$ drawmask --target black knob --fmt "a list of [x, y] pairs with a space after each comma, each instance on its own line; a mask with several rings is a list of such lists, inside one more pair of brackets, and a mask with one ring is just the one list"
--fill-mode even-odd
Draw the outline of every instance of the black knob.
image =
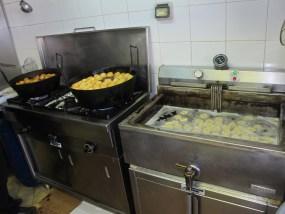
[[94, 153], [96, 149], [96, 144], [92, 143], [88, 143], [84, 144], [84, 152], [90, 154]]
[[29, 126], [22, 128], [20, 131], [21, 134], [29, 133], [31, 131], [31, 127]]

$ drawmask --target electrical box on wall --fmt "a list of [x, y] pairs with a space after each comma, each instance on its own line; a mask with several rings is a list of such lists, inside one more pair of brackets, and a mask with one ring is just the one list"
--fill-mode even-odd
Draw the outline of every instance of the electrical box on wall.
[[165, 3], [167, 4], [157, 4], [155, 8], [155, 17], [159, 19], [164, 18], [169, 18], [170, 16], [170, 8], [169, 4]]

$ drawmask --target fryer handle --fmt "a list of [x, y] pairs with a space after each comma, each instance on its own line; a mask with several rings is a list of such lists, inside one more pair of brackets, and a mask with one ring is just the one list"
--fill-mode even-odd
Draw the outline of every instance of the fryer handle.
[[136, 67], [139, 68], [139, 49], [138, 47], [134, 45], [130, 45], [130, 52], [131, 64], [131, 68], [135, 67], [134, 64], [133, 49], [137, 50], [136, 51]]

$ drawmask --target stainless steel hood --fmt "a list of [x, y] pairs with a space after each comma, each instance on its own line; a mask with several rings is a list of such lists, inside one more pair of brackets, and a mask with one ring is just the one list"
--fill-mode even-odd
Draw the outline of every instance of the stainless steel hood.
[[139, 28], [129, 28], [82, 32], [66, 34], [37, 37], [37, 41], [43, 67], [56, 67], [56, 54], [62, 56], [63, 70], [63, 84], [68, 84], [73, 78], [96, 69], [108, 66], [112, 66], [131, 65], [131, 53], [130, 46], [136, 46], [139, 52], [133, 51], [133, 62], [135, 65], [139, 64], [141, 72], [137, 74], [138, 79], [137, 82], [142, 86], [145, 91], [149, 90], [150, 84], [149, 85], [148, 51], [148, 39], [149, 29], [146, 27], [141, 27]]

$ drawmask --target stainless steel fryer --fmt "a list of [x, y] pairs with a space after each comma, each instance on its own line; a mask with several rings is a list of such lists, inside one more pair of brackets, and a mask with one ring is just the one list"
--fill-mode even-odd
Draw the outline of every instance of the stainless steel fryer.
[[[263, 204], [258, 200], [249, 202], [243, 211], [235, 208], [242, 206], [243, 202], [231, 201], [226, 196], [214, 198], [216, 200], [222, 200], [225, 204], [232, 203], [236, 205], [228, 210], [233, 213], [271, 213], [270, 208], [274, 210], [283, 199], [285, 187], [285, 168], [284, 128], [285, 72], [277, 71], [223, 70], [215, 70], [182, 66], [161, 66], [159, 76], [158, 95], [138, 111], [132, 114], [120, 124], [120, 128], [125, 160], [132, 165], [130, 170], [137, 207], [137, 213], [153, 213], [161, 211], [142, 195], [143, 190], [139, 183], [145, 179], [158, 185], [163, 185], [166, 189], [175, 187], [169, 184], [169, 176], [176, 176], [180, 178], [185, 178], [185, 183], [179, 189], [186, 194], [190, 195], [192, 199], [186, 198], [183, 206], [194, 213], [209, 213], [204, 209], [199, 209], [205, 202], [205, 197], [209, 197], [207, 193], [201, 196], [200, 191], [205, 192], [204, 188], [199, 188], [200, 184], [215, 185], [214, 189], [225, 188], [231, 191], [236, 191], [240, 193], [229, 196], [247, 201], [246, 197], [240, 195], [249, 194], [253, 197], [261, 197], [267, 202], [255, 212], [251, 210], [257, 205]], [[156, 115], [166, 106], [220, 113], [238, 114], [243, 116], [276, 118], [278, 125], [275, 130], [278, 136], [278, 142], [274, 144], [262, 143], [258, 141], [201, 134], [188, 132], [179, 132], [174, 125], [167, 129], [150, 126], [149, 121], [155, 118], [165, 119], [163, 115]], [[212, 210], [219, 210], [217, 203], [211, 203]], [[193, 201], [193, 197], [203, 201], [200, 205]], [[152, 192], [160, 198], [163, 191]], [[170, 119], [173, 115], [166, 115], [166, 121]], [[173, 198], [170, 193], [163, 198]]]

